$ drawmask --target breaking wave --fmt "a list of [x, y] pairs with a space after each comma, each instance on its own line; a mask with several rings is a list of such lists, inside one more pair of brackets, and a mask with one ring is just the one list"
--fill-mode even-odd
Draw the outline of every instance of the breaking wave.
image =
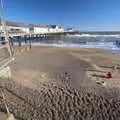
[[120, 35], [119, 34], [113, 35], [98, 35], [86, 34], [78, 34], [74, 35], [67, 35], [70, 37], [111, 37], [120, 38]]

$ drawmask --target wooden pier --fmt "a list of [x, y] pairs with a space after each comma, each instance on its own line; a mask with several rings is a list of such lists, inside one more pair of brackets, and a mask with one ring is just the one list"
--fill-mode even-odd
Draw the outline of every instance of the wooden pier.
[[[26, 45], [31, 45], [31, 42], [36, 42], [37, 39], [42, 40], [46, 40], [55, 36], [59, 36], [58, 35], [60, 36], [61, 35], [74, 34], [74, 32], [70, 32], [66, 31], [68, 32], [61, 32], [47, 33], [38, 33], [40, 34], [31, 33], [27, 34], [23, 33], [18, 33], [10, 34], [8, 35], [10, 42], [11, 45], [13, 46], [15, 42], [13, 41], [17, 41], [16, 42], [19, 47], [22, 46], [22, 43], [26, 43], [23, 45], [28, 44]], [[4, 38], [1, 33], [0, 37], [4, 44]]]

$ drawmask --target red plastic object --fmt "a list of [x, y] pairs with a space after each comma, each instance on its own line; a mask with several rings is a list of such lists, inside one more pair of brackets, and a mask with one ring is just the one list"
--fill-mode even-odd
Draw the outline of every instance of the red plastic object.
[[108, 80], [109, 79], [112, 78], [112, 74], [109, 72], [107, 75]]

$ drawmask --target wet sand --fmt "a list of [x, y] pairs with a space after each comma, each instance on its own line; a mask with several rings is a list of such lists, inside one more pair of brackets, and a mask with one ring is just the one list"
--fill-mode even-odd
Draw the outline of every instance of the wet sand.
[[[120, 120], [120, 96], [119, 98], [120, 93], [119, 86], [120, 88], [119, 77], [119, 69], [113, 70], [113, 66], [119, 65], [120, 56], [110, 53], [99, 50], [75, 48], [63, 48], [41, 47], [33, 47], [31, 51], [24, 52], [20, 53], [17, 52], [15, 56], [16, 60], [11, 64], [12, 76], [11, 80], [1, 80], [1, 83], [4, 83], [5, 88], [4, 91], [8, 99], [8, 104], [10, 111], [14, 114], [17, 119], [24, 120], [85, 120]], [[108, 79], [99, 75], [105, 75], [108, 71], [112, 71], [114, 75], [112, 79]], [[105, 86], [96, 83], [96, 81], [103, 81], [107, 84]], [[1, 110], [4, 111], [5, 109], [2, 103], [2, 99], [0, 99], [1, 106]]]

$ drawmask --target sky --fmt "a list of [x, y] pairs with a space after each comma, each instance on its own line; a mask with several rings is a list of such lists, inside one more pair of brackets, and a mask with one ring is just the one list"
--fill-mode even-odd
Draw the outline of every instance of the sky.
[[66, 28], [72, 28], [76, 30], [85, 31], [120, 31], [120, 0], [3, 0], [4, 5], [4, 9], [5, 19], [7, 20], [21, 22], [29, 24], [28, 23], [45, 25], [52, 24], [60, 25]]

